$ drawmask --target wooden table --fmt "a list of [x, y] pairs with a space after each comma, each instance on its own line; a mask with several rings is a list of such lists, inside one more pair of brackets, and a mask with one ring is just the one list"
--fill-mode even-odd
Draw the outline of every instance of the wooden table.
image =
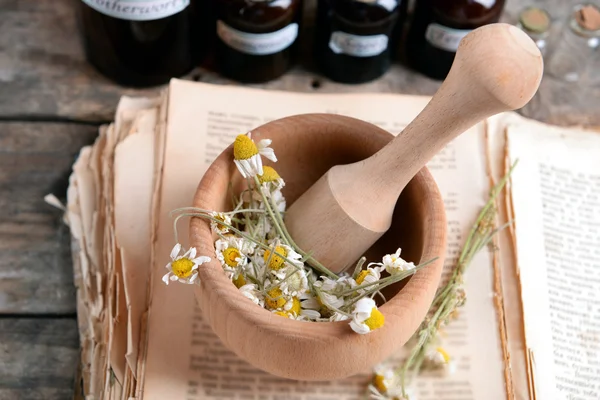
[[[51, 192], [64, 200], [70, 168], [80, 148], [94, 140], [99, 125], [112, 119], [120, 95], [157, 93], [160, 88], [133, 90], [116, 86], [101, 76], [86, 63], [79, 39], [74, 10], [74, 0], [0, 0], [0, 399], [63, 399], [72, 397], [79, 356], [79, 347], [68, 228], [62, 223], [60, 212], [44, 203], [43, 196]], [[538, 94], [522, 112], [527, 116], [555, 124], [600, 126], [600, 87], [581, 87], [561, 83], [545, 77]], [[341, 85], [329, 81], [315, 72], [310, 61], [277, 80], [257, 87], [308, 92], [390, 92], [432, 95], [440, 84], [396, 64], [382, 79], [363, 85]], [[206, 69], [198, 68], [185, 78], [221, 84], [235, 84]], [[548, 7], [558, 20], [568, 14], [570, 3], [563, 0], [539, 0], [539, 4]], [[513, 23], [520, 8], [535, 1], [509, 0], [502, 21]], [[302, 39], [308, 50], [310, 27]]]

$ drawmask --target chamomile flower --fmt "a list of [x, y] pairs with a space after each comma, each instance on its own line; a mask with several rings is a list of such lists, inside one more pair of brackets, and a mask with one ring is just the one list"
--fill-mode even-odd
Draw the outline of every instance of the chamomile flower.
[[448, 353], [443, 347], [438, 347], [431, 350], [426, 354], [425, 358], [424, 367], [436, 370], [441, 370], [448, 374], [455, 372], [455, 364], [453, 360]]
[[316, 281], [314, 285], [324, 291], [332, 293], [338, 293], [354, 288], [357, 284], [355, 280], [351, 277], [347, 275], [343, 275], [334, 280], [325, 276], [321, 276], [320, 280]]
[[224, 239], [218, 239], [215, 243], [215, 247], [217, 258], [221, 263], [229, 279], [231, 279], [239, 273], [239, 270], [248, 264], [248, 255], [252, 254], [254, 250], [254, 245], [244, 239], [233, 236], [229, 236]]
[[286, 296], [278, 286], [267, 291], [265, 298], [265, 307], [271, 310], [283, 310], [283, 307], [291, 300], [291, 296]]
[[278, 278], [283, 279], [287, 274], [287, 270], [282, 270], [289, 264], [287, 261], [293, 264], [292, 268], [300, 268], [303, 264], [301, 260], [302, 256], [290, 247], [283, 244], [279, 244], [271, 247], [272, 250], [265, 250], [263, 257], [263, 260], [268, 269], [274, 273]]
[[271, 139], [263, 139], [259, 141], [258, 146], [251, 138], [251, 133], [246, 134], [241, 134], [236, 137], [234, 144], [234, 163], [244, 178], [246, 178], [264, 174], [261, 155], [274, 162], [278, 161], [272, 148], [269, 147], [271, 143]]
[[340, 309], [344, 304], [344, 299], [342, 298], [326, 292], [322, 291], [318, 293], [318, 299], [321, 303], [327, 310], [331, 310]]
[[394, 254], [388, 254], [383, 257], [383, 266], [387, 272], [392, 275], [400, 273], [404, 271], [415, 269], [414, 263], [408, 262], [400, 257], [401, 250], [399, 247]]
[[366, 297], [357, 301], [352, 312], [352, 319], [350, 323], [351, 328], [356, 332], [360, 334], [366, 334], [383, 326], [385, 321], [385, 317], [378, 309], [374, 300], [370, 298]]
[[240, 287], [239, 290], [245, 297], [251, 300], [255, 304], [264, 307], [264, 297], [261, 293], [257, 288], [256, 284], [247, 284]]
[[181, 244], [177, 243], [172, 250], [170, 254], [171, 262], [165, 266], [170, 271], [162, 277], [162, 281], [167, 284], [171, 281], [178, 281], [182, 283], [191, 284], [198, 278], [198, 267], [204, 263], [211, 261], [210, 257], [204, 256], [196, 257], [196, 249], [192, 247], [182, 255], [180, 255], [182, 248]]
[[369, 267], [367, 269], [359, 272], [355, 279], [356, 285], [360, 285], [377, 282], [381, 277], [380, 271], [382, 270], [378, 267], [373, 268]]
[[306, 292], [308, 289], [308, 280], [306, 272], [304, 269], [297, 269], [293, 267], [290, 267], [286, 274], [286, 275], [280, 286], [283, 292], [290, 295], [296, 296]]
[[263, 166], [263, 174], [258, 175], [258, 179], [264, 189], [270, 192], [274, 190], [281, 189], [286, 185], [284, 181], [273, 167], [267, 166]]
[[387, 393], [392, 387], [394, 379], [394, 372], [390, 367], [383, 364], [380, 364], [375, 367], [373, 376], [371, 384], [376, 388], [378, 392], [383, 394]]
[[[211, 219], [211, 228], [214, 232], [222, 234], [229, 233], [229, 228], [225, 225], [221, 224]], [[231, 217], [225, 213], [219, 212], [211, 212], [211, 216], [216, 219], [228, 225], [231, 225]]]

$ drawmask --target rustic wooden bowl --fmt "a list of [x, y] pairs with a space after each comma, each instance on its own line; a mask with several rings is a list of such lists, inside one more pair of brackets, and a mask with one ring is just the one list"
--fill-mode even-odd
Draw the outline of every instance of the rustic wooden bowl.
[[[195, 286], [195, 293], [205, 319], [226, 346], [247, 362], [274, 375], [299, 380], [334, 380], [365, 372], [400, 349], [414, 333], [429, 309], [440, 280], [446, 249], [446, 218], [443, 202], [437, 186], [427, 168], [423, 168], [404, 189], [397, 204], [391, 229], [366, 253], [367, 262], [380, 261], [382, 256], [402, 247], [402, 257], [416, 263], [439, 257], [436, 261], [402, 282], [388, 288], [386, 293], [387, 302], [379, 308], [386, 318], [384, 327], [365, 335], [360, 335], [351, 330], [348, 321], [334, 322], [303, 322], [280, 317], [252, 303], [227, 279], [215, 254], [214, 240], [208, 221], [194, 217], [190, 223], [190, 245], [196, 247], [200, 254], [211, 256], [212, 261], [201, 266], [199, 272], [200, 284]], [[271, 138], [278, 163], [270, 163], [287, 183], [283, 191], [289, 205], [333, 165], [349, 163], [364, 159], [376, 152], [393, 138], [391, 134], [369, 123], [351, 118], [326, 114], [304, 114], [273, 121], [253, 130], [252, 139]], [[231, 210], [228, 188], [231, 180], [239, 188], [242, 179], [233, 162], [233, 149], [231, 145], [212, 164], [200, 182], [192, 206], [219, 211]]]

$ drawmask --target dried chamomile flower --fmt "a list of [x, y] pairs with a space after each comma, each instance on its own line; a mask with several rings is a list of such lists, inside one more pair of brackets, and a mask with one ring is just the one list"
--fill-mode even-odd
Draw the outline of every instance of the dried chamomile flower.
[[177, 243], [172, 250], [170, 254], [171, 261], [165, 267], [170, 271], [162, 277], [162, 281], [167, 284], [171, 281], [178, 281], [182, 283], [191, 284], [198, 278], [198, 267], [204, 263], [211, 261], [210, 257], [204, 256], [196, 257], [196, 248], [191, 248], [182, 255], [180, 255], [182, 248], [181, 244]]
[[297, 269], [293, 267], [288, 267], [288, 271], [286, 271], [286, 275], [280, 285], [281, 288], [284, 293], [295, 296], [299, 295], [308, 291], [309, 287], [307, 274], [305, 269]]
[[448, 353], [443, 347], [438, 347], [427, 352], [424, 362], [423, 366], [430, 369], [437, 370], [441, 370], [445, 373], [450, 374], [455, 371], [455, 364], [453, 360]]
[[244, 178], [246, 178], [264, 174], [261, 155], [276, 163], [277, 159], [272, 148], [269, 147], [271, 143], [271, 139], [263, 139], [259, 141], [258, 146], [251, 138], [251, 131], [247, 134], [241, 134], [236, 137], [234, 144], [234, 163]]
[[248, 263], [248, 259], [247, 255], [252, 254], [254, 250], [254, 244], [244, 239], [232, 235], [227, 237], [224, 239], [218, 239], [215, 243], [215, 247], [217, 258], [221, 263], [229, 278], [232, 279], [238, 273], [240, 268], [244, 267]]
[[371, 384], [376, 388], [379, 393], [384, 394], [388, 393], [392, 388], [394, 377], [394, 373], [392, 369], [388, 366], [383, 364], [378, 364], [374, 369], [374, 373]]
[[[289, 264], [286, 259], [290, 261], [295, 267], [302, 267], [303, 265], [301, 258], [303, 257], [289, 246], [282, 244], [272, 245], [270, 250], [265, 250], [263, 257], [263, 260], [268, 269], [274, 272], [279, 271]], [[284, 270], [282, 274], [276, 274], [281, 278], [286, 275]]]
[[264, 297], [255, 284], [247, 284], [240, 287], [239, 290], [244, 296], [251, 300], [255, 304], [264, 307]]
[[[370, 284], [377, 282], [381, 279], [381, 271], [382, 267], [377, 267], [373, 268], [369, 267], [368, 268], [359, 272], [356, 277], [355, 281], [357, 285]], [[368, 288], [359, 289], [357, 292], [360, 294], [364, 293], [372, 287], [366, 287]]]
[[382, 327], [384, 325], [385, 319], [384, 315], [379, 311], [374, 300], [370, 298], [366, 297], [357, 301], [352, 312], [352, 319], [350, 323], [351, 328], [356, 332], [360, 334], [365, 334]]
[[224, 224], [219, 223], [211, 219], [211, 228], [215, 233], [225, 234], [229, 232], [229, 228], [223, 224], [231, 225], [231, 217], [225, 213], [219, 212], [211, 212], [211, 216], [220, 221], [224, 223]]
[[397, 274], [406, 271], [415, 269], [416, 267], [413, 262], [408, 262], [400, 257], [401, 249], [402, 248], [398, 248], [394, 254], [388, 254], [384, 256], [381, 263], [369, 263], [368, 267], [372, 265], [377, 265], [381, 266], [391, 275]]
[[258, 181], [262, 184], [263, 188], [270, 192], [274, 190], [281, 189], [286, 185], [284, 181], [273, 167], [267, 166], [263, 166], [263, 173], [258, 176]]

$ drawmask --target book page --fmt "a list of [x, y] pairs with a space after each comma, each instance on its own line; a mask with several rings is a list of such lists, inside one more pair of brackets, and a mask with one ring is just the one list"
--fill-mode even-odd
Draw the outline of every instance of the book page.
[[[282, 379], [257, 370], [225, 348], [203, 319], [191, 288], [186, 285], [163, 285], [161, 278], [175, 239], [169, 212], [176, 208], [190, 205], [198, 183], [211, 162], [236, 136], [271, 120], [289, 115], [313, 112], [333, 112], [369, 121], [397, 135], [427, 104], [428, 97], [352, 94], [342, 95], [316, 95], [224, 87], [173, 80], [170, 86], [170, 99], [157, 239], [151, 305], [149, 310], [148, 343], [143, 396], [144, 400], [163, 399], [320, 399], [358, 399], [364, 397], [371, 371], [341, 381], [321, 382], [299, 382]], [[457, 359], [457, 373], [447, 377], [423, 377], [418, 379], [419, 400], [446, 399], [460, 400], [481, 399], [506, 399], [499, 331], [495, 316], [491, 255], [484, 250], [474, 260], [466, 276], [467, 302], [459, 318], [444, 331], [447, 350]], [[484, 132], [483, 125], [479, 125], [460, 137], [441, 152], [429, 165], [439, 185], [447, 206], [448, 228], [448, 265], [452, 265], [477, 214], [486, 201], [489, 187], [485, 171]], [[179, 240], [187, 247], [187, 221], [178, 226]]]
[[519, 160], [512, 181], [512, 199], [515, 219], [516, 243], [524, 312], [526, 342], [531, 354], [534, 384], [538, 399], [581, 399], [590, 400], [600, 398], [600, 289], [600, 157], [600, 134], [549, 126], [534, 122], [507, 125], [508, 150], [511, 161]]

